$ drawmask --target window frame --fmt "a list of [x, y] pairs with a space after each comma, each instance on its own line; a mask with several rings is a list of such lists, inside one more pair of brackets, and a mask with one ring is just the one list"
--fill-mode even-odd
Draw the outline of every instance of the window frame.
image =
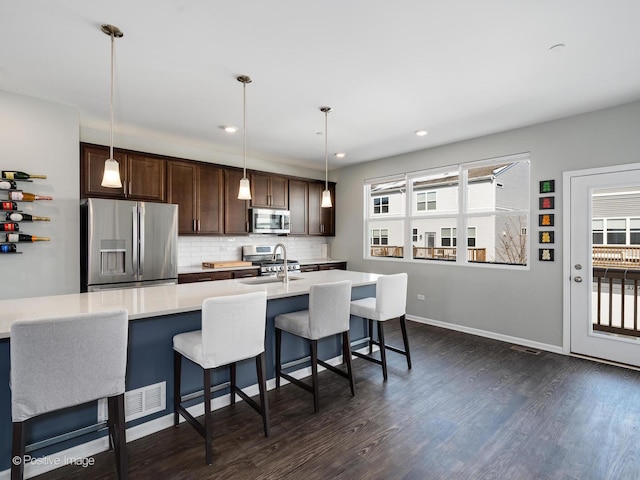
[[[491, 262], [468, 261], [468, 255], [456, 255], [455, 261], [445, 262], [433, 262], [429, 264], [466, 266], [472, 268], [492, 268], [522, 270], [530, 270], [533, 260], [532, 253], [535, 239], [531, 235], [532, 209], [531, 195], [535, 193], [531, 177], [531, 156], [530, 151], [516, 154], [439, 167], [376, 178], [365, 179], [363, 192], [365, 208], [363, 225], [365, 238], [363, 256], [364, 260], [409, 262], [425, 264], [425, 260], [414, 256], [412, 249], [414, 222], [420, 219], [453, 219], [456, 232], [456, 245], [467, 245], [469, 236], [467, 228], [472, 225], [475, 230], [474, 238], [477, 244], [478, 227], [476, 218], [486, 216], [523, 219], [521, 226], [526, 229], [526, 264], [499, 263], [494, 258]], [[504, 163], [518, 163], [525, 162], [529, 166], [527, 174], [528, 188], [527, 205], [520, 209], [502, 210], [495, 206], [490, 209], [476, 209], [469, 211], [467, 204], [468, 194], [467, 190], [468, 184], [468, 172], [472, 169]], [[401, 221], [404, 252], [405, 257], [375, 257], [370, 254], [370, 241], [367, 237], [370, 230], [369, 223], [380, 219], [380, 213], [372, 217], [370, 210], [371, 200], [371, 186], [383, 183], [404, 181], [404, 212], [391, 214], [388, 218]], [[438, 213], [428, 209], [428, 191], [413, 192], [413, 181], [421, 177], [442, 175], [458, 170], [457, 195], [457, 211]], [[425, 193], [425, 210], [417, 210], [417, 193]], [[436, 245], [441, 243], [436, 235]]]

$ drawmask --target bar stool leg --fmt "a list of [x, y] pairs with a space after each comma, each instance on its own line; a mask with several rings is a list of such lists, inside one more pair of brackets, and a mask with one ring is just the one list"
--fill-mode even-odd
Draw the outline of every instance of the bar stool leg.
[[407, 359], [408, 369], [411, 369], [412, 366], [411, 361], [410, 351], [407, 332], [405, 315], [400, 316], [400, 323], [405, 350], [405, 354]]
[[368, 326], [369, 346], [369, 354], [370, 356], [373, 352], [373, 337], [372, 339], [373, 331], [373, 321], [372, 319], [368, 319]]
[[115, 414], [114, 423], [114, 448], [119, 480], [126, 480], [128, 477], [128, 464], [126, 450], [125, 414], [124, 399], [124, 394], [121, 394], [113, 398]]
[[13, 422], [12, 451], [11, 480], [22, 480], [24, 472], [25, 442], [24, 429], [24, 422]]
[[275, 371], [276, 388], [278, 389], [280, 388], [281, 366], [281, 352], [282, 334], [282, 330], [275, 328], [275, 334], [276, 338], [275, 339], [276, 346], [275, 350], [276, 360], [276, 373]]
[[204, 399], [205, 433], [205, 440], [206, 462], [208, 465], [212, 465], [212, 435], [213, 431], [212, 425], [211, 402], [211, 369], [203, 369], [204, 373]]
[[270, 430], [269, 411], [266, 385], [265, 366], [265, 353], [263, 352], [256, 357], [256, 365], [260, 398], [261, 412], [263, 420], [263, 425], [265, 436], [269, 438]]
[[236, 401], [236, 377], [237, 379], [236, 372], [236, 362], [233, 362], [230, 366], [230, 403], [231, 405], [235, 405]]
[[386, 352], [386, 348], [384, 334], [384, 328], [383, 326], [384, 322], [378, 320], [378, 336], [380, 351], [382, 368], [383, 370], [383, 378], [386, 382], [388, 377], [387, 373]]
[[353, 373], [352, 368], [352, 364], [350, 342], [350, 338], [349, 331], [345, 331], [342, 335], [343, 351], [343, 357], [344, 363], [346, 363], [351, 392], [352, 396], [355, 396], [355, 382]]
[[174, 350], [174, 416], [174, 426], [179, 426], [179, 411], [178, 406], [180, 405], [181, 397], [180, 391], [182, 386], [180, 384], [181, 380], [181, 363], [182, 355]]
[[317, 340], [310, 340], [311, 352], [312, 383], [313, 388], [314, 404], [314, 409], [315, 413], [319, 413], [319, 393], [318, 370], [317, 343]]

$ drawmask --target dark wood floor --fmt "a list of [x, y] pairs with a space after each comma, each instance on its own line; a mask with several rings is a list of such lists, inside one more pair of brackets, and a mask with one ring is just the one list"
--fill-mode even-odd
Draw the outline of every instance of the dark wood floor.
[[[350, 397], [347, 380], [329, 372], [321, 373], [321, 412], [314, 416], [311, 395], [291, 385], [269, 392], [272, 423], [271, 438], [263, 438], [261, 420], [244, 402], [214, 412], [214, 466], [205, 466], [203, 439], [186, 423], [128, 444], [130, 478], [247, 480], [254, 479], [515, 479], [562, 479], [567, 480], [640, 479], [640, 372], [545, 352], [537, 356], [512, 350], [510, 344], [419, 324], [408, 322], [414, 369], [407, 371], [404, 357], [389, 352], [389, 380], [384, 384], [380, 367], [359, 359], [354, 360], [357, 381], [355, 398]], [[65, 467], [37, 478], [41, 479], [99, 479], [116, 478], [111, 453], [96, 455], [94, 467]], [[389, 325], [388, 338], [399, 342], [399, 329]]]

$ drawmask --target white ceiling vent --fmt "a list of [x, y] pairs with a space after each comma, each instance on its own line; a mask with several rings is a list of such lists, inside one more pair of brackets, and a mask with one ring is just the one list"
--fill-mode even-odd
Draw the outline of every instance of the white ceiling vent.
[[[166, 406], [166, 382], [162, 382], [137, 389], [125, 392], [125, 420], [126, 422], [165, 410]], [[107, 398], [98, 400], [98, 423], [108, 420], [108, 409]]]

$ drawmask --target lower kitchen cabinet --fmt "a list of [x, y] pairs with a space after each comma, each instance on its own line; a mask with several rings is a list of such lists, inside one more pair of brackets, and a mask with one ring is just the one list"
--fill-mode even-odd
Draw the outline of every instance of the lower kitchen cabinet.
[[252, 277], [258, 276], [259, 272], [259, 268], [247, 268], [247, 269], [216, 271], [203, 272], [183, 274], [178, 275], [178, 284], [189, 283], [193, 283], [207, 281], [223, 280]]
[[347, 270], [347, 262], [334, 262], [332, 263], [310, 264], [300, 265], [300, 273], [317, 271], [334, 270]]

